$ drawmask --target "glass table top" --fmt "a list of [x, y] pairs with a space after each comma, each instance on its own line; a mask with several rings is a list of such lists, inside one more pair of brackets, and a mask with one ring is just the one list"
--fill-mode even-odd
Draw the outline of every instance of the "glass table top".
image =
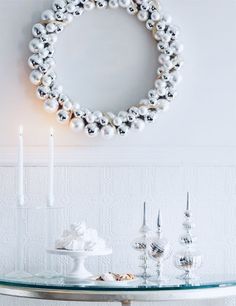
[[29, 278], [15, 279], [4, 276], [0, 276], [0, 286], [21, 287], [28, 287], [36, 289], [39, 288], [51, 289], [70, 290], [80, 291], [84, 290], [89, 291], [155, 291], [179, 290], [194, 289], [215, 288], [236, 286], [236, 275], [210, 275], [206, 276], [202, 276], [198, 279], [190, 281], [185, 281], [174, 278], [172, 279], [170, 278], [164, 282], [160, 283], [156, 283], [155, 281], [148, 280], [144, 281], [140, 279], [131, 282], [126, 284], [121, 284], [117, 285], [112, 283], [108, 285], [102, 285], [95, 283], [91, 281], [69, 281], [65, 278], [61, 277], [53, 278], [40, 278], [35, 276]]

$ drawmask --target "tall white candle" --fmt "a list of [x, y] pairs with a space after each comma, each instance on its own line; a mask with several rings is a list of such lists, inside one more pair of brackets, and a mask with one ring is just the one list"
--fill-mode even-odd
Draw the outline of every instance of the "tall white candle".
[[19, 206], [23, 206], [24, 204], [24, 166], [23, 141], [23, 126], [20, 126], [19, 129], [19, 139], [18, 158], [18, 204]]
[[48, 176], [49, 174], [48, 183], [49, 188], [48, 193], [48, 206], [51, 207], [54, 205], [54, 132], [53, 128], [50, 129], [49, 142], [49, 155]]

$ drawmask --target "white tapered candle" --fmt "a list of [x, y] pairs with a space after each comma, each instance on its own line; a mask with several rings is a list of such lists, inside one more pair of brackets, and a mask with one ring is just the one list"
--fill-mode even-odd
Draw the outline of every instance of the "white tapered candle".
[[23, 142], [23, 128], [22, 124], [19, 128], [19, 138], [18, 157], [18, 205], [20, 206], [24, 206], [24, 161]]
[[54, 205], [54, 132], [53, 128], [50, 129], [49, 142], [49, 155], [48, 174], [48, 184], [49, 188], [48, 193], [48, 206], [51, 207]]

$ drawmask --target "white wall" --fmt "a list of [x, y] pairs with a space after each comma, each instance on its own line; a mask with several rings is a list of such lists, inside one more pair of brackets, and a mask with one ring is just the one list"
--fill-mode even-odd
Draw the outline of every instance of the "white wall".
[[[0, 229], [2, 234], [1, 269], [4, 273], [13, 267], [14, 251], [14, 221], [11, 207], [15, 206], [15, 172], [14, 165], [17, 139], [15, 133], [20, 122], [25, 126], [26, 158], [26, 199], [28, 204], [36, 206], [45, 202], [46, 177], [47, 135], [49, 126], [53, 125], [56, 131], [57, 155], [57, 199], [59, 204], [67, 207], [61, 218], [67, 222], [85, 219], [93, 226], [97, 227], [113, 246], [115, 254], [109, 259], [90, 262], [94, 271], [107, 269], [136, 271], [135, 253], [130, 249], [129, 244], [139, 227], [141, 206], [144, 199], [148, 201], [150, 224], [155, 225], [154, 215], [159, 207], [163, 210], [166, 234], [175, 246], [180, 231], [186, 190], [190, 190], [200, 246], [205, 258], [202, 273], [223, 273], [236, 272], [235, 257], [236, 172], [235, 125], [235, 80], [236, 64], [234, 60], [236, 25], [235, 16], [236, 4], [235, 0], [218, 1], [176, 0], [164, 0], [163, 5], [182, 29], [181, 38], [185, 46], [185, 67], [183, 72], [184, 80], [179, 89], [179, 95], [168, 113], [162, 115], [156, 125], [147, 127], [142, 134], [133, 134], [124, 139], [118, 138], [107, 142], [101, 139], [89, 139], [82, 135], [74, 135], [67, 128], [55, 124], [54, 118], [44, 112], [39, 101], [35, 97], [34, 90], [28, 80], [29, 70], [26, 63], [29, 54], [27, 46], [31, 36], [31, 27], [39, 18], [41, 12], [50, 6], [51, 0], [14, 0], [6, 1], [0, 0], [1, 17], [0, 22], [1, 35], [0, 54], [1, 113], [0, 128], [0, 203], [2, 207]], [[71, 97], [95, 109], [118, 110], [132, 104], [144, 94], [152, 83], [156, 68], [155, 45], [138, 21], [120, 11], [93, 11], [75, 22], [62, 34], [57, 47], [57, 69], [61, 80]], [[28, 217], [29, 223], [26, 246], [29, 256], [26, 266], [34, 272], [43, 265], [42, 238], [34, 211]], [[51, 302], [29, 301], [0, 297], [0, 305], [57, 305]], [[178, 305], [235, 305], [235, 299], [217, 302], [187, 303]], [[174, 271], [169, 261], [167, 270]]]

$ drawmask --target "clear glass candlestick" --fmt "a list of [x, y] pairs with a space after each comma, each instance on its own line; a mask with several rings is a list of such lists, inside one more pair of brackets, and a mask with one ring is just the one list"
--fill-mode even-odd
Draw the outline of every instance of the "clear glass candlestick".
[[26, 224], [28, 209], [27, 207], [18, 205], [16, 207], [16, 238], [15, 265], [15, 270], [7, 274], [6, 275], [7, 278], [17, 279], [28, 278], [32, 277], [32, 274], [31, 274], [25, 270], [25, 246], [24, 235], [24, 231]]
[[47, 252], [47, 250], [51, 249], [54, 247], [55, 239], [55, 234], [58, 230], [57, 228], [57, 224], [60, 218], [59, 217], [58, 213], [63, 210], [63, 207], [49, 206], [47, 206], [42, 209], [44, 209], [45, 231], [44, 238], [45, 236], [45, 248], [44, 253], [45, 251], [44, 260], [44, 270], [36, 274], [37, 277], [42, 278], [55, 278], [62, 277], [61, 273], [56, 272], [54, 268], [52, 255]]
[[150, 241], [148, 249], [148, 254], [150, 258], [156, 262], [156, 276], [150, 280], [160, 283], [166, 281], [166, 279], [163, 275], [163, 264], [166, 259], [168, 259], [171, 253], [171, 249], [169, 241], [164, 237], [163, 236], [162, 231], [161, 216], [160, 209], [158, 213], [157, 224], [157, 230], [155, 235], [151, 238], [150, 237]]
[[136, 251], [140, 252], [140, 256], [139, 257], [140, 263], [139, 267], [140, 267], [142, 271], [140, 275], [137, 275], [140, 277], [144, 279], [146, 279], [150, 276], [148, 273], [148, 256], [147, 252], [148, 244], [148, 240], [150, 232], [150, 230], [148, 226], [147, 227], [146, 216], [146, 204], [144, 201], [143, 212], [143, 223], [139, 231], [140, 235], [140, 236], [133, 240], [135, 241], [132, 242], [132, 246]]
[[192, 232], [195, 226], [192, 220], [192, 214], [190, 208], [189, 193], [187, 193], [187, 205], [186, 209], [184, 213], [184, 218], [183, 227], [184, 231], [180, 238], [180, 243], [182, 247], [182, 250], [176, 253], [174, 257], [174, 263], [176, 267], [180, 270], [184, 271], [184, 274], [180, 275], [178, 278], [185, 280], [193, 280], [199, 278], [193, 272], [199, 269], [202, 263], [202, 258], [201, 254], [197, 251], [195, 246], [196, 238]]

